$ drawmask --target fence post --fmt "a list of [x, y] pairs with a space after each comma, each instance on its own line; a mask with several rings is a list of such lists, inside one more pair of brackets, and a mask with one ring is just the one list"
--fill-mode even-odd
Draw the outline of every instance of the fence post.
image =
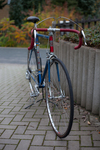
[[88, 47], [86, 50], [84, 46], [84, 50], [83, 61], [83, 70], [82, 83], [82, 93], [81, 102], [81, 106], [84, 107], [86, 106], [86, 102], [87, 88], [87, 84], [88, 70], [88, 66], [89, 56], [89, 52]]
[[96, 25], [96, 17], [94, 17], [94, 25]]
[[83, 69], [83, 61], [84, 51], [84, 47], [82, 46], [79, 51], [78, 56], [78, 75], [77, 79], [78, 77], [77, 86], [77, 104], [81, 104], [81, 100], [82, 90], [82, 83]]
[[93, 97], [93, 93], [94, 79], [94, 75], [95, 61], [95, 50], [90, 49], [89, 52], [89, 58], [88, 73], [87, 84], [87, 88], [86, 103], [86, 109], [88, 110], [92, 110], [92, 105]]
[[[79, 50], [74, 50], [74, 62], [73, 75], [73, 89], [74, 101], [77, 102], [77, 89], [78, 75], [78, 56]], [[75, 45], [74, 44], [74, 46], [75, 46]]]
[[74, 49], [75, 45], [71, 43], [70, 46], [70, 71], [69, 73], [71, 80], [73, 86], [73, 73], [74, 63], [73, 59], [74, 61]]
[[[76, 17], [75, 23], [78, 24], [78, 19]], [[78, 30], [78, 25], [76, 25], [76, 30]]]
[[94, 81], [94, 85], [93, 98], [92, 109], [92, 113], [97, 114], [99, 113], [100, 109], [100, 50], [96, 50], [96, 53], [95, 66]]
[[84, 30], [85, 19], [83, 18], [81, 19], [82, 27]]
[[67, 52], [66, 64], [68, 72], [70, 73], [70, 43], [68, 42], [66, 42]]
[[90, 24], [91, 20], [89, 16], [87, 21], [88, 23], [88, 28], [90, 28]]

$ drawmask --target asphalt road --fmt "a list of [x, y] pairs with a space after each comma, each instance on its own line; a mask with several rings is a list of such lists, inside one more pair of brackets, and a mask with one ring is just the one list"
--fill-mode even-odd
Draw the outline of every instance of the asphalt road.
[[[27, 50], [28, 52], [27, 48], [20, 48], [6, 47], [0, 47], [0, 63], [5, 63], [20, 64], [27, 64]], [[46, 59], [46, 49], [40, 49], [40, 54], [42, 59], [42, 63], [44, 66]]]

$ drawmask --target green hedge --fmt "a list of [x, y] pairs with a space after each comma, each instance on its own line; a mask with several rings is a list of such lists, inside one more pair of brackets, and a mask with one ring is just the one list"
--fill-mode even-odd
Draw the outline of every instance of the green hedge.
[[[97, 24], [97, 25], [87, 29], [84, 29], [84, 30], [86, 37], [87, 46], [93, 47], [100, 48], [100, 23]], [[62, 36], [60, 36], [60, 39], [62, 39], [66, 41], [70, 41], [76, 43], [78, 43], [79, 39], [77, 34], [71, 33], [67, 34], [66, 34]], [[57, 39], [56, 39], [57, 41], [59, 40]]]

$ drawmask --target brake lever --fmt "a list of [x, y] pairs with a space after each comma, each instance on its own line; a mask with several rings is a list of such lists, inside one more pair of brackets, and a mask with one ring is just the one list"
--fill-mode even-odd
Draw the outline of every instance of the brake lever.
[[84, 39], [84, 44], [87, 45], [86, 40], [85, 34], [83, 30], [81, 30], [82, 35]]

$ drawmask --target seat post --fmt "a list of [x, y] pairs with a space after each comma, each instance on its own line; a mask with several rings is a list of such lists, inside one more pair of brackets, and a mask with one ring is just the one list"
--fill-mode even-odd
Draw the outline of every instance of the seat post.
[[34, 27], [37, 28], [36, 22], [35, 24], [34, 22]]

